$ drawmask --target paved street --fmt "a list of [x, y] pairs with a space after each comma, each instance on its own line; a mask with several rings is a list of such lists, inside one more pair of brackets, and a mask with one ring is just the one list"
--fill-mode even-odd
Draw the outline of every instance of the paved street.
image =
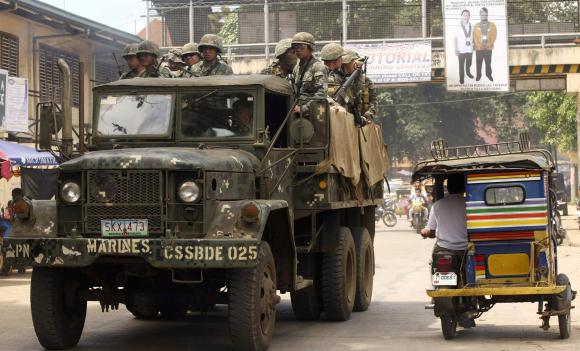
[[[344, 323], [319, 322], [307, 323], [294, 321], [288, 293], [279, 307], [276, 333], [271, 350], [410, 350], [464, 350], [469, 349], [508, 350], [534, 350], [538, 349], [565, 350], [577, 349], [580, 345], [580, 323], [577, 310], [572, 311], [573, 333], [570, 340], [560, 341], [557, 326], [557, 320], [553, 319], [553, 328], [547, 332], [541, 331], [535, 304], [521, 304], [499, 305], [479, 319], [477, 328], [460, 332], [455, 340], [446, 342], [442, 339], [438, 320], [423, 307], [427, 299], [424, 291], [428, 283], [427, 262], [433, 241], [419, 239], [405, 221], [400, 220], [396, 228], [388, 229], [381, 225], [377, 233], [375, 246], [377, 267], [375, 281], [374, 299], [369, 312], [353, 314], [352, 319]], [[177, 322], [137, 321], [124, 309], [103, 314], [97, 304], [91, 304], [84, 333], [79, 345], [78, 350], [230, 350], [227, 326], [227, 310], [224, 306], [207, 316], [196, 315]], [[12, 277], [0, 279], [0, 350], [41, 350], [34, 334], [29, 309], [29, 275]], [[573, 217], [567, 217], [566, 222], [573, 241], [560, 249], [560, 271], [568, 273], [575, 289], [580, 288], [580, 235]]]

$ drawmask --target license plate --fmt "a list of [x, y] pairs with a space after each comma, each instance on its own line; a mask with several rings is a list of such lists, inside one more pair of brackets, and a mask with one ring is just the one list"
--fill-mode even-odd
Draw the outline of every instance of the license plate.
[[445, 273], [436, 272], [432, 277], [432, 284], [435, 286], [456, 286], [457, 284], [457, 274], [453, 272]]
[[103, 237], [143, 237], [148, 235], [148, 219], [133, 219], [135, 220], [127, 219], [114, 219], [112, 220], [101, 220], [101, 233]]

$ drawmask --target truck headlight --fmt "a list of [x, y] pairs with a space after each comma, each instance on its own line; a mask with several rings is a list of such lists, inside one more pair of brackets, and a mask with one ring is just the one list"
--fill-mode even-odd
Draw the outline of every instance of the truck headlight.
[[69, 182], [65, 183], [61, 190], [61, 197], [65, 202], [70, 203], [74, 203], [78, 201], [80, 199], [81, 195], [81, 189], [79, 185], [77, 183], [73, 182]]
[[179, 187], [178, 193], [179, 197], [183, 202], [190, 203], [195, 202], [200, 199], [200, 188], [195, 182], [191, 181], [184, 181]]

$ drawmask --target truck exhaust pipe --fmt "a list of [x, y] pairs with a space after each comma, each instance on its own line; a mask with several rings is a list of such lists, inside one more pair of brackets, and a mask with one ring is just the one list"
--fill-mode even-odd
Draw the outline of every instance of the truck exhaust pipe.
[[63, 101], [62, 105], [63, 115], [62, 140], [62, 155], [68, 158], [72, 156], [73, 150], [72, 121], [72, 84], [70, 66], [62, 59], [58, 59], [58, 66], [63, 79]]

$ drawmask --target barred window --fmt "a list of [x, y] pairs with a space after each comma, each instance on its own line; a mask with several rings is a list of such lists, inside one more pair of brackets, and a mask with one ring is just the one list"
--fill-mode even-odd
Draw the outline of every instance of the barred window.
[[79, 105], [79, 82], [80, 60], [78, 55], [69, 53], [43, 44], [39, 45], [40, 53], [39, 71], [40, 89], [40, 95], [42, 100], [47, 101], [51, 100], [62, 104], [62, 93], [63, 83], [57, 63], [59, 58], [64, 59], [70, 67], [72, 79], [72, 98], [74, 107]]
[[10, 76], [18, 76], [19, 49], [19, 39], [15, 36], [4, 32], [0, 32], [0, 68], [8, 71]]

